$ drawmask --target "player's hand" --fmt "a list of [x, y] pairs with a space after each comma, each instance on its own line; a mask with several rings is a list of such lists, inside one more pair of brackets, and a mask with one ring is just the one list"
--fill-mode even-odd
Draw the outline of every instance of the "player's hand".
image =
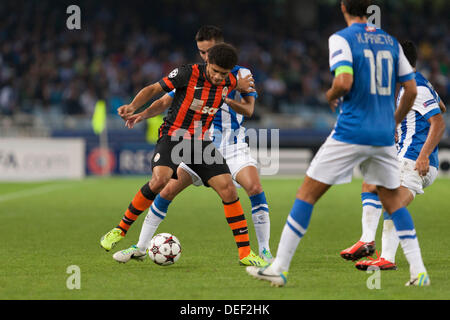
[[333, 93], [333, 88], [330, 88], [326, 93], [326, 98], [333, 113], [334, 113], [343, 101], [343, 97], [335, 98], [333, 97], [335, 96]]
[[419, 156], [416, 161], [415, 167], [415, 171], [416, 169], [421, 177], [426, 176], [429, 170], [429, 158], [424, 156], [419, 155]]
[[439, 104], [439, 105], [441, 112], [442, 113], [446, 113], [447, 109], [445, 105], [441, 100]]
[[251, 74], [247, 75], [248, 76], [242, 77], [240, 75], [240, 70], [239, 72], [239, 78], [237, 82], [236, 90], [242, 93], [247, 93], [254, 92], [256, 91], [254, 87], [254, 80]]
[[138, 123], [144, 120], [145, 119], [142, 113], [137, 113], [139, 114], [136, 114], [129, 116], [125, 123], [126, 127], [130, 128], [130, 129], [132, 128]]
[[328, 102], [333, 113], [334, 113], [341, 103], [341, 100], [339, 99], [333, 99], [335, 100], [328, 101]]
[[129, 105], [124, 105], [120, 107], [119, 107], [117, 111], [119, 116], [123, 119], [126, 120], [135, 112], [135, 108], [133, 106]]

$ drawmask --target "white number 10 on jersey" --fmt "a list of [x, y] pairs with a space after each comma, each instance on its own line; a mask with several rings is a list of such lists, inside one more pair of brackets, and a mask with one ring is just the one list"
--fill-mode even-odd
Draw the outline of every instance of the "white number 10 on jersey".
[[[392, 84], [393, 62], [393, 58], [391, 52], [386, 50], [382, 50], [378, 51], [376, 56], [376, 60], [375, 62], [374, 54], [371, 50], [365, 49], [364, 52], [364, 56], [369, 59], [370, 67], [370, 93], [374, 95], [378, 93], [380, 95], [387, 96], [391, 95], [392, 91]], [[383, 86], [383, 60], [387, 61], [387, 72], [388, 76], [387, 79], [388, 81], [387, 86]]]

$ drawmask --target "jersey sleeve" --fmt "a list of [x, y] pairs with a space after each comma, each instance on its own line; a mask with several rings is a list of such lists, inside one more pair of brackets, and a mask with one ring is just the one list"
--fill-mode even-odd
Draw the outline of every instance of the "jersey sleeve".
[[398, 82], [402, 83], [415, 78], [414, 71], [412, 67], [406, 57], [400, 44], [398, 44], [399, 48], [398, 64], [398, 68], [397, 81]]
[[[252, 75], [251, 71], [249, 69], [245, 68], [240, 68], [238, 73], [237, 76], [237, 80], [241, 79], [239, 78], [244, 78], [249, 75]], [[242, 97], [251, 96], [255, 97], [256, 99], [258, 96], [258, 95], [256, 91], [252, 92], [244, 93], [240, 93]]]
[[167, 93], [171, 98], [174, 98], [176, 90], [176, 89], [173, 90]]
[[412, 108], [414, 110], [420, 113], [427, 120], [433, 116], [437, 114], [441, 113], [438, 99], [431, 93], [430, 89], [424, 86], [417, 86], [417, 94], [416, 99]]
[[348, 67], [353, 68], [353, 57], [351, 49], [349, 44], [347, 40], [343, 37], [339, 35], [335, 34], [329, 38], [329, 58], [330, 70], [333, 74], [338, 67], [344, 66]]
[[187, 86], [192, 73], [192, 68], [189, 66], [182, 66], [171, 71], [168, 76], [162, 78], [159, 82], [164, 91], [169, 92], [170, 92], [177, 88], [183, 88]]

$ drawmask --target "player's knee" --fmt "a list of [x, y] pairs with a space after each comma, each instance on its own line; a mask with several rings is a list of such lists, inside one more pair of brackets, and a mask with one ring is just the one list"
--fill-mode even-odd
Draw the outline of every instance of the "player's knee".
[[232, 181], [229, 182], [231, 183], [227, 183], [222, 186], [219, 191], [219, 193], [221, 197], [224, 202], [231, 202], [235, 201], [238, 197], [237, 191]]
[[259, 194], [263, 192], [263, 188], [262, 188], [261, 184], [253, 184], [251, 185], [246, 187], [245, 189], [249, 197], [250, 196], [251, 196]]
[[383, 203], [383, 206], [387, 213], [390, 215], [399, 209], [400, 209], [400, 205], [399, 207], [396, 203], [395, 205], [393, 204], [388, 203], [386, 204]]
[[364, 182], [363, 181], [362, 188], [362, 192], [367, 193], [375, 193], [375, 194], [377, 193], [377, 189], [376, 185], [368, 184]]
[[166, 185], [160, 193], [159, 193], [161, 197], [167, 200], [173, 200], [174, 196], [173, 194], [173, 190], [169, 189], [171, 188], [167, 186]]
[[323, 183], [312, 178], [307, 175], [306, 176], [301, 186], [298, 190], [296, 196], [297, 199], [301, 200], [313, 205], [323, 196], [331, 186]]
[[171, 201], [176, 197], [178, 193], [177, 189], [172, 186], [171, 187], [171, 183], [168, 183], [162, 190], [160, 193], [160, 196], [164, 199]]
[[319, 200], [320, 196], [317, 195], [313, 192], [308, 191], [310, 190], [304, 190], [306, 189], [301, 187], [297, 190], [296, 197], [296, 198], [305, 202], [309, 203], [313, 205]]
[[151, 180], [150, 183], [150, 187], [152, 191], [156, 193], [160, 193], [168, 183], [170, 179], [170, 177], [168, 177], [160, 175], [153, 175]]
[[398, 198], [396, 197], [394, 192], [393, 192], [385, 194], [384, 192], [381, 196], [380, 199], [384, 209], [385, 209], [388, 214], [391, 214], [402, 207], [402, 206]]

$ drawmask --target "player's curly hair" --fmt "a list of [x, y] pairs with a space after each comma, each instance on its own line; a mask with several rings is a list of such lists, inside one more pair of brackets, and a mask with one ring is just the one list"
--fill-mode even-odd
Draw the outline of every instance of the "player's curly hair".
[[405, 40], [401, 42], [401, 44], [402, 48], [407, 59], [411, 65], [411, 66], [415, 68], [416, 67], [417, 57], [417, 49], [415, 45], [412, 41], [408, 40]]
[[367, 9], [371, 4], [372, 0], [341, 0], [344, 5], [348, 14], [358, 17], [363, 17], [368, 15], [367, 10]]
[[231, 45], [226, 43], [221, 43], [215, 45], [208, 50], [208, 63], [215, 64], [222, 68], [231, 70], [237, 64], [238, 58], [237, 52], [235, 48]]
[[205, 25], [201, 27], [200, 28], [195, 36], [195, 40], [199, 42], [200, 41], [207, 41], [214, 40], [217, 42], [223, 42], [224, 40], [223, 34], [221, 29], [218, 27], [211, 25]]

